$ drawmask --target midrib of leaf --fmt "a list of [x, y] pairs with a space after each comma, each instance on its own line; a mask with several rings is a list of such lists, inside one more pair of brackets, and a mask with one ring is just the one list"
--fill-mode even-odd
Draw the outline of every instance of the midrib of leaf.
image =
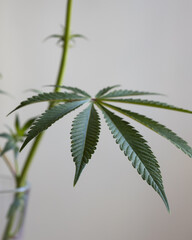
[[[165, 194], [161, 175], [158, 164], [154, 156], [146, 142], [138, 132], [134, 128], [130, 126], [128, 122], [125, 122], [119, 117], [102, 106], [98, 104], [98, 106], [102, 111], [108, 126], [117, 142], [120, 146], [120, 148], [132, 163], [133, 167], [137, 169], [138, 172], [147, 183], [153, 187], [156, 192], [160, 195], [168, 211], [169, 211], [169, 205]], [[129, 138], [125, 135], [129, 132]], [[136, 139], [137, 142], [135, 142], [135, 137]]]
[[81, 157], [81, 161], [79, 167], [77, 162], [76, 166], [76, 171], [74, 180], [74, 184], [73, 185], [75, 186], [83, 169], [86, 164], [84, 161], [83, 157], [85, 153], [86, 140], [87, 138], [88, 131], [89, 121], [90, 123], [91, 107], [93, 106], [90, 106], [90, 110], [88, 115], [87, 118], [88, 120], [86, 125], [87, 131], [85, 133], [84, 138], [82, 142], [84, 144], [82, 144], [83, 146], [82, 147], [83, 151], [79, 157], [80, 159]]

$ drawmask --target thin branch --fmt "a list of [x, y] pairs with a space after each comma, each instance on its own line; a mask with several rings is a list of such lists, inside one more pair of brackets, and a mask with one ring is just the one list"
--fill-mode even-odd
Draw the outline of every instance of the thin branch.
[[[10, 161], [6, 155], [4, 154], [3, 153], [2, 157], [6, 164], [12, 174], [15, 179], [16, 177], [16, 172]], [[2, 150], [0, 147], [0, 152], [2, 152]]]

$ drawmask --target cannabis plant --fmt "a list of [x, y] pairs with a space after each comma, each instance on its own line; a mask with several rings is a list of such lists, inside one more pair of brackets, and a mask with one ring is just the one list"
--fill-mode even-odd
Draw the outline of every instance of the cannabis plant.
[[40, 116], [33, 117], [21, 126], [18, 115], [15, 121], [15, 130], [10, 130], [9, 133], [5, 132], [0, 135], [7, 140], [5, 145], [1, 152], [1, 156], [6, 160], [5, 153], [13, 149], [15, 162], [17, 162], [19, 151], [22, 151], [27, 144], [32, 140], [34, 141], [23, 167], [20, 172], [18, 167], [14, 168], [9, 161], [6, 161], [15, 178], [17, 186], [21, 186], [25, 184], [32, 160], [45, 130], [57, 121], [76, 109], [81, 108], [81, 110], [72, 122], [71, 135], [71, 147], [72, 157], [76, 167], [74, 182], [75, 186], [83, 170], [88, 163], [96, 149], [100, 134], [100, 117], [103, 116], [113, 137], [121, 150], [141, 177], [159, 194], [169, 212], [169, 204], [165, 193], [161, 174], [158, 162], [151, 149], [144, 137], [130, 124], [129, 119], [134, 120], [155, 132], [168, 140], [190, 157], [192, 157], [192, 148], [180, 137], [175, 133], [160, 123], [148, 117], [136, 112], [129, 110], [129, 105], [140, 105], [154, 108], [158, 108], [192, 114], [192, 112], [166, 103], [153, 100], [143, 99], [143, 97], [152, 96], [157, 96], [162, 94], [150, 92], [119, 89], [118, 85], [107, 87], [101, 90], [94, 96], [79, 88], [63, 85], [63, 81], [65, 70], [68, 51], [71, 41], [76, 37], [82, 37], [78, 34], [71, 34], [70, 27], [72, 4], [72, 0], [67, 0], [67, 6], [65, 26], [63, 35], [53, 35], [52, 37], [57, 37], [62, 48], [62, 56], [58, 76], [55, 85], [51, 86], [55, 90], [48, 92], [39, 93], [21, 102], [11, 113], [29, 105], [44, 102], [48, 102], [49, 106]]

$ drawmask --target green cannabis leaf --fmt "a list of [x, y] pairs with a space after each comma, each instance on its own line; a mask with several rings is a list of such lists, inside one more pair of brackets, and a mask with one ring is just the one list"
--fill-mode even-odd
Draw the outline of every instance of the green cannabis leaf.
[[100, 105], [99, 106], [103, 113], [108, 126], [115, 139], [117, 144], [119, 144], [120, 148], [132, 163], [133, 167], [136, 168], [138, 173], [142, 176], [143, 180], [146, 180], [148, 184], [152, 186], [159, 194], [163, 200], [168, 210], [169, 208], [168, 202], [165, 194], [161, 175], [158, 164], [150, 148], [146, 142], [143, 138], [129, 123], [124, 121], [119, 117], [110, 111]]
[[73, 158], [76, 165], [76, 172], [74, 181], [74, 185], [76, 184], [83, 169], [88, 162], [94, 152], [95, 149], [98, 141], [100, 129], [100, 125], [99, 116], [93, 105], [93, 103], [92, 103], [82, 112], [80, 112], [73, 122], [71, 133], [71, 149]]
[[[51, 126], [55, 122], [69, 113], [87, 103], [90, 104], [86, 108], [77, 115], [73, 121], [71, 133], [71, 148], [72, 156], [76, 166], [76, 171], [74, 181], [75, 186], [84, 168], [91, 158], [96, 149], [99, 140], [100, 126], [100, 119], [95, 106], [102, 111], [106, 122], [116, 142], [142, 178], [159, 194], [169, 212], [169, 204], [165, 193], [159, 165], [152, 151], [147, 142], [135, 128], [127, 121], [115, 114], [115, 112], [132, 119], [140, 123], [168, 140], [187, 155], [192, 158], [192, 148], [180, 137], [175, 133], [163, 125], [148, 117], [108, 103], [118, 103], [133, 104], [187, 113], [191, 114], [191, 111], [162, 102], [143, 99], [133, 98], [134, 96], [163, 95], [158, 93], [128, 90], [113, 90], [119, 86], [117, 85], [104, 88], [99, 91], [93, 99], [87, 92], [78, 88], [66, 86], [58, 86], [58, 88], [66, 90], [63, 92], [51, 93], [42, 93], [34, 96], [24, 101], [17, 107], [13, 111], [28, 105], [41, 102], [46, 102], [53, 103], [50, 108], [47, 110], [33, 122], [22, 146], [21, 151], [27, 144], [27, 143], [36, 137], [42, 132]], [[16, 128], [19, 128], [19, 123], [16, 121]]]
[[26, 136], [26, 133], [27, 131], [31, 126], [35, 119], [36, 118], [32, 118], [28, 120], [22, 125], [21, 126], [20, 120], [18, 115], [16, 115], [15, 120], [14, 127], [13, 131], [11, 128], [8, 128], [8, 132], [4, 132], [0, 134], [0, 137], [6, 139], [5, 145], [0, 153], [0, 157], [2, 156], [9, 151], [13, 151], [14, 157], [16, 160], [18, 155], [20, 146], [19, 146], [23, 141]]
[[28, 135], [21, 148], [21, 151], [26, 145], [26, 144], [43, 131], [47, 129], [49, 127], [55, 122], [70, 112], [81, 106], [83, 104], [87, 102], [87, 100], [80, 100], [82, 101], [67, 102], [69, 103], [61, 104], [57, 105], [49, 109], [38, 118], [36, 119], [29, 132], [28, 131]]
[[[57, 44], [58, 44], [62, 46], [64, 44], [65, 40], [65, 35], [64, 33], [62, 34], [53, 34], [47, 37], [45, 40], [47, 40], [51, 38], [55, 38], [59, 40], [57, 40]], [[83, 35], [81, 34], [70, 34], [69, 39], [70, 42], [74, 44], [76, 39], [79, 38], [86, 40], [88, 39]]]

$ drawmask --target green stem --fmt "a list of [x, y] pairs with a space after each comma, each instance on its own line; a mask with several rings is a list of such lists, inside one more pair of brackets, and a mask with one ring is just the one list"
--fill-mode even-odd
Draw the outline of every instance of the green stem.
[[[6, 155], [4, 154], [3, 153], [2, 157], [10, 171], [14, 178], [15, 180], [16, 176], [16, 172], [10, 161]], [[2, 150], [0, 147], [0, 152], [1, 154]]]
[[65, 24], [64, 41], [63, 52], [60, 65], [59, 71], [56, 84], [55, 91], [56, 92], [60, 91], [58, 86], [62, 84], [62, 82], [64, 75], [66, 67], [67, 58], [69, 46], [70, 36], [71, 17], [72, 13], [72, 0], [68, 0], [67, 7], [66, 17]]
[[[69, 47], [70, 35], [71, 16], [72, 14], [72, 0], [68, 0], [67, 5], [66, 13], [65, 26], [64, 38], [64, 42], [61, 60], [55, 89], [54, 88], [54, 92], [58, 92], [59, 90], [59, 85], [62, 85], [62, 83], [64, 76], [66, 67], [67, 57]], [[43, 137], [43, 133], [42, 133], [38, 135], [33, 144], [27, 157], [20, 176], [18, 180], [18, 186], [23, 186], [21, 185], [25, 184], [28, 172], [35, 154], [42, 138]], [[52, 105], [50, 102], [49, 107], [49, 109]]]
[[26, 182], [27, 175], [33, 159], [38, 147], [43, 136], [43, 133], [42, 133], [38, 135], [35, 140], [30, 150], [24, 165], [22, 171], [22, 172], [19, 178], [18, 177], [18, 182], [17, 187], [19, 187], [23, 186]]

